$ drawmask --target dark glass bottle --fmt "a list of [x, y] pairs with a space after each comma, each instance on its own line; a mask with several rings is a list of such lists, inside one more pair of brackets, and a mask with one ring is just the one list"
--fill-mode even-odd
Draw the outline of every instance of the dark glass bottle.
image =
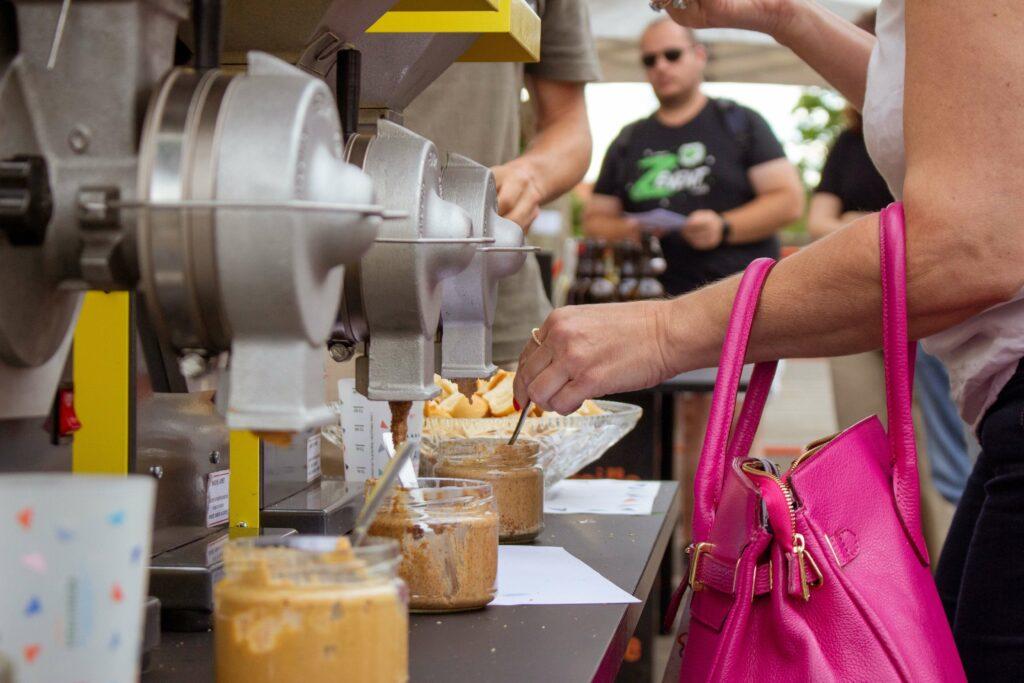
[[665, 290], [658, 278], [668, 267], [662, 251], [660, 243], [656, 237], [650, 236], [644, 243], [641, 270], [641, 277], [637, 289], [637, 299], [656, 299], [665, 297]]
[[632, 242], [621, 242], [616, 245], [617, 260], [619, 261], [618, 301], [630, 301], [636, 299], [639, 282], [639, 274], [640, 265], [639, 260], [640, 250], [638, 245]]
[[614, 302], [616, 296], [616, 286], [608, 276], [605, 258], [606, 254], [606, 244], [603, 240], [599, 240], [595, 243], [592, 264], [592, 277], [586, 299], [586, 303], [595, 304]]
[[575, 277], [567, 298], [567, 304], [576, 305], [585, 303], [586, 295], [589, 290], [593, 273], [592, 260], [593, 245], [589, 239], [578, 244], [578, 258]]

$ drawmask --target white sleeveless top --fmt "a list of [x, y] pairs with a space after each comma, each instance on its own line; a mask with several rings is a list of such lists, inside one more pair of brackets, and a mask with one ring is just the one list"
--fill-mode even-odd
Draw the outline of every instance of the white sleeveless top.
[[[924, 340], [925, 349], [942, 360], [949, 371], [952, 392], [964, 419], [975, 427], [1015, 371], [1018, 362], [1024, 355], [1024, 289], [1014, 299], [991, 308], [964, 322]], [[905, 57], [904, 0], [882, 0], [877, 17], [876, 31], [878, 39], [870, 61], [864, 108], [864, 128], [867, 147], [874, 162], [897, 199], [902, 199], [905, 170], [903, 127], [903, 108]]]

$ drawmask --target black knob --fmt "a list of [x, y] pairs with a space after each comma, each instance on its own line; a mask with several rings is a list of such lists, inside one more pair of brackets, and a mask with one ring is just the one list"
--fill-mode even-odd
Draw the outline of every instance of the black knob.
[[5, 234], [10, 244], [14, 246], [39, 246], [44, 242], [47, 228], [52, 216], [53, 204], [46, 163], [44, 157], [31, 155], [19, 155], [0, 162], [0, 231]]

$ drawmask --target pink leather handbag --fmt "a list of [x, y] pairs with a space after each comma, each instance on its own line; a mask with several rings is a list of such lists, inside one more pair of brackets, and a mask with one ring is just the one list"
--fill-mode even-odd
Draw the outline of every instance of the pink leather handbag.
[[911, 410], [913, 352], [907, 333], [904, 222], [902, 206], [896, 203], [882, 212], [880, 229], [884, 348], [889, 434], [875, 415], [837, 435], [814, 444], [783, 473], [770, 460], [747, 457], [775, 371], [776, 363], [757, 364], [731, 441], [729, 435], [747, 342], [762, 286], [774, 262], [766, 258], [753, 262], [742, 277], [723, 348], [707, 433], [695, 483], [694, 544], [688, 549], [690, 606], [680, 674], [681, 681], [962, 681], [966, 679], [929, 568], [929, 560], [921, 530], [918, 476]]

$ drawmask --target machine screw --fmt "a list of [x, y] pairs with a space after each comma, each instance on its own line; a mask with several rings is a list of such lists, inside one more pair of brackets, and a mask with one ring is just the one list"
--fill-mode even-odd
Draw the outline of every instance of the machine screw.
[[329, 344], [329, 350], [332, 360], [338, 363], [348, 362], [355, 354], [355, 346], [347, 342], [339, 341], [331, 341]]
[[218, 464], [220, 461], [220, 455], [219, 451], [215, 450], [210, 453], [209, 459], [212, 464]]
[[158, 465], [149, 467], [149, 472], [154, 478], [159, 480], [163, 477], [164, 473], [163, 467]]
[[82, 154], [87, 151], [91, 141], [91, 132], [85, 125], [78, 124], [70, 132], [68, 138], [68, 144], [72, 151], [77, 154]]
[[118, 209], [111, 207], [111, 203], [117, 201], [120, 197], [119, 188], [112, 186], [98, 187], [81, 187], [77, 195], [78, 205], [78, 218], [82, 228], [90, 231], [109, 230], [116, 230], [120, 223], [120, 213]]
[[179, 359], [179, 368], [183, 376], [188, 379], [194, 379], [204, 374], [207, 370], [207, 364], [206, 360], [201, 354], [194, 352], [187, 352]]

